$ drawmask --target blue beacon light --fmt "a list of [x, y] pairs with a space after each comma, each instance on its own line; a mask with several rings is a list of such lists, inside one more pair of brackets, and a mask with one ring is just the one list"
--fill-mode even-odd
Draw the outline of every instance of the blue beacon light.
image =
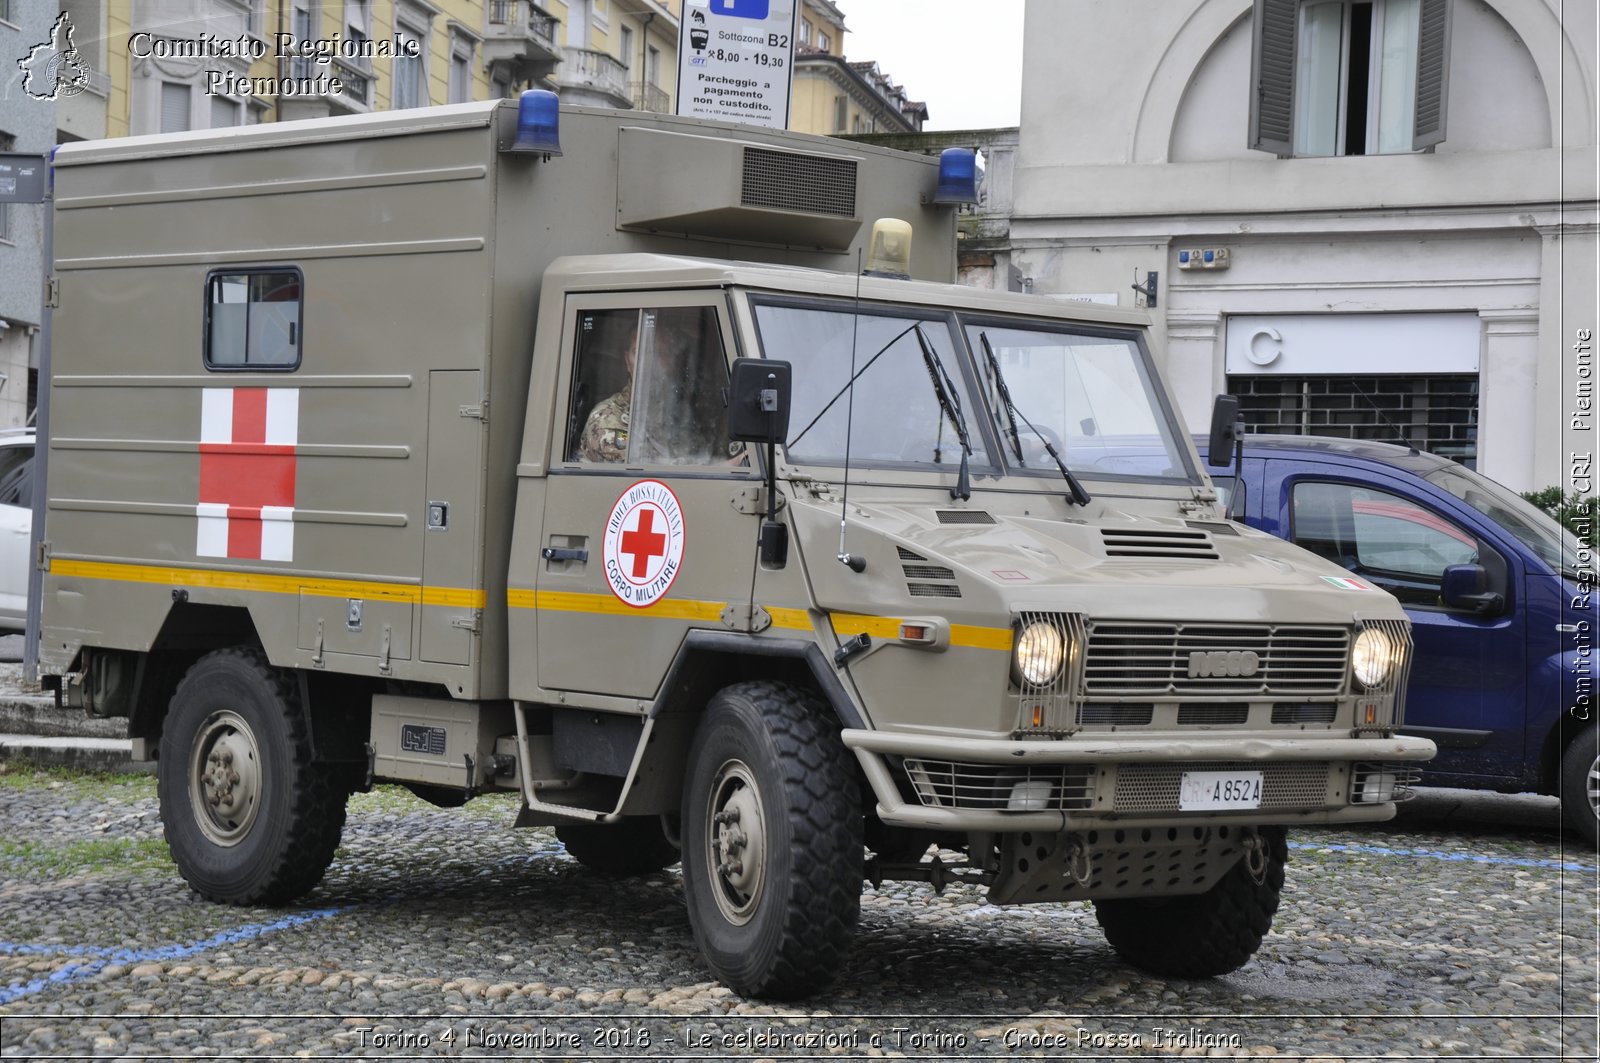
[[515, 139], [509, 150], [516, 152], [540, 153], [546, 156], [561, 156], [562, 152], [559, 141], [559, 99], [556, 93], [545, 90], [527, 90], [520, 95]]
[[941, 151], [937, 188], [932, 201], [941, 204], [976, 204], [978, 200], [976, 184], [976, 152], [967, 148], [948, 148]]

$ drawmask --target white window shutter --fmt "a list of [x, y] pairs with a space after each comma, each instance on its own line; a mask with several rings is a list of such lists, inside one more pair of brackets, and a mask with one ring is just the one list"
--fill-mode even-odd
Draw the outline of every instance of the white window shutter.
[[1293, 154], [1293, 128], [1298, 0], [1254, 0], [1250, 130], [1249, 148], [1287, 156]]
[[185, 84], [165, 82], [161, 83], [160, 101], [160, 133], [186, 131], [191, 128], [191, 87]]
[[1448, 85], [1450, 25], [1450, 0], [1422, 0], [1418, 52], [1415, 116], [1412, 150], [1419, 150], [1439, 143], [1445, 140]]

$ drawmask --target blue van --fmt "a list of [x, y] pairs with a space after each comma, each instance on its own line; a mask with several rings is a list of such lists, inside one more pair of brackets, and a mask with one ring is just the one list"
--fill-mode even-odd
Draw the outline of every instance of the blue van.
[[1565, 528], [1514, 492], [1446, 458], [1390, 444], [1303, 436], [1245, 436], [1241, 483], [1235, 484], [1231, 441], [1210, 455], [1208, 471], [1234, 518], [1319, 554], [1399, 599], [1412, 622], [1416, 651], [1406, 698], [1404, 733], [1435, 740], [1439, 755], [1423, 767], [1425, 784], [1559, 795], [1566, 823], [1593, 846], [1600, 830], [1600, 748], [1595, 721], [1600, 699], [1594, 684], [1600, 613], [1593, 558]]

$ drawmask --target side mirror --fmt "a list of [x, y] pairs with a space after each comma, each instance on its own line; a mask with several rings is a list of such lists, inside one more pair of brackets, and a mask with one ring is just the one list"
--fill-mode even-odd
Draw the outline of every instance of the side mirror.
[[1239, 409], [1240, 405], [1238, 397], [1230, 395], [1218, 395], [1215, 399], [1210, 430], [1207, 460], [1210, 465], [1217, 466], [1233, 464], [1235, 456], [1235, 445], [1240, 437]]
[[729, 440], [773, 444], [785, 442], [789, 426], [792, 370], [790, 362], [761, 359], [739, 358], [734, 361], [726, 403]]
[[1488, 579], [1486, 570], [1482, 565], [1472, 564], [1447, 566], [1442, 572], [1441, 599], [1447, 607], [1470, 610], [1481, 615], [1490, 616], [1498, 614], [1504, 608], [1504, 597], [1500, 593], [1487, 589]]

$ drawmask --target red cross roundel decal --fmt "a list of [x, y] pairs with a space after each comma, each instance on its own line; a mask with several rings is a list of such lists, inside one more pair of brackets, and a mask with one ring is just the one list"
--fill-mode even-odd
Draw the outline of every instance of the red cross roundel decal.
[[647, 480], [633, 484], [616, 500], [606, 524], [604, 539], [604, 561], [606, 581], [612, 591], [623, 603], [636, 608], [646, 608], [665, 596], [681, 568], [684, 541], [684, 523], [680, 504], [671, 489], [659, 481]]

